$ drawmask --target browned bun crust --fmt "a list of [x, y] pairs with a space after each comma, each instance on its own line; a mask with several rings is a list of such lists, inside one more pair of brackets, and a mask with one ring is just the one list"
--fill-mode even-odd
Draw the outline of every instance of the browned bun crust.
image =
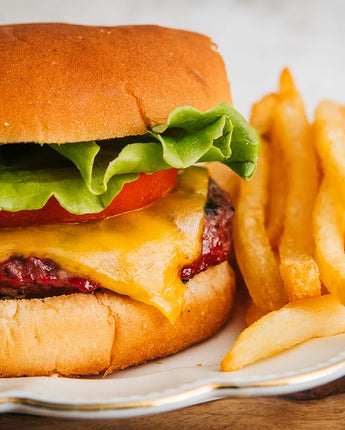
[[230, 90], [223, 61], [209, 38], [195, 33], [152, 26], [97, 27], [63, 24], [24, 24], [0, 26], [0, 143], [25, 142], [52, 143], [76, 142], [144, 134], [148, 126], [164, 123], [172, 109], [182, 105], [191, 105], [203, 112], [221, 102], [231, 102]]
[[28, 375], [33, 376], [58, 374], [65, 375], [82, 375], [106, 373], [174, 353], [206, 338], [212, 335], [226, 322], [233, 304], [235, 285], [234, 273], [226, 261], [199, 274], [189, 281], [185, 307], [174, 325], [155, 308], [111, 292], [99, 292], [95, 294], [74, 294], [43, 299], [17, 300], [0, 300], [0, 376], [7, 377]]

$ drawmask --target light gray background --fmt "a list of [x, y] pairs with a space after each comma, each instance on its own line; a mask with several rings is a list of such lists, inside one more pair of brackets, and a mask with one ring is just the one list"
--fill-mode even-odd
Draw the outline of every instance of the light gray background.
[[280, 71], [285, 65], [290, 67], [306, 100], [310, 114], [320, 99], [328, 98], [345, 104], [345, 0], [166, 0], [151, 0], [147, 1], [133, 0], [124, 1], [106, 0], [0, 0], [0, 24], [9, 23], [43, 21], [59, 21], [75, 23], [107, 25], [137, 24], [148, 23], [193, 30], [207, 34], [217, 43], [226, 63], [231, 82], [235, 106], [246, 115], [249, 115], [250, 105], [262, 95], [276, 88]]

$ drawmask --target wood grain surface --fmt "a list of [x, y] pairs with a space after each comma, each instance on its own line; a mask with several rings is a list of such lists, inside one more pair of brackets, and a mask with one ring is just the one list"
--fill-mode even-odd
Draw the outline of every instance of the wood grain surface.
[[345, 429], [345, 377], [332, 383], [304, 392], [282, 397], [269, 397], [226, 399], [210, 403], [194, 406], [180, 410], [162, 414], [145, 417], [117, 420], [69, 420], [14, 414], [8, 414], [0, 415], [0, 430], [38, 429], [71, 430], [111, 430], [126, 429], [130, 430], [147, 429], [159, 430], [192, 429], [213, 429], [250, 430], [273, 429], [278, 430], [285, 429], [312, 430]]

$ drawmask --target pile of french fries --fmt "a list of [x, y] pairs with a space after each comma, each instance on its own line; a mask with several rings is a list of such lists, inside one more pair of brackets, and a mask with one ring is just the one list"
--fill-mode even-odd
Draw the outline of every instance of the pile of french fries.
[[253, 106], [251, 122], [261, 136], [261, 153], [256, 174], [250, 182], [241, 182], [238, 189], [233, 234], [236, 259], [250, 296], [246, 312], [247, 327], [240, 335], [234, 346], [223, 359], [220, 367], [225, 371], [232, 371], [315, 337], [322, 337], [345, 332], [345, 255], [344, 251], [345, 215], [345, 108], [330, 102], [322, 102], [317, 108], [314, 125], [309, 124], [302, 99], [288, 70], [283, 69], [278, 93], [268, 95]]

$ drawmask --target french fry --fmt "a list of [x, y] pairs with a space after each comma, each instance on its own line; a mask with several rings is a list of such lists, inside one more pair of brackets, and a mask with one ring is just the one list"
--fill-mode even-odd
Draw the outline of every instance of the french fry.
[[315, 143], [325, 174], [332, 178], [333, 187], [337, 190], [338, 196], [342, 201], [345, 207], [345, 136], [344, 113], [343, 107], [331, 102], [325, 101], [320, 103], [316, 111], [315, 125], [314, 127]]
[[284, 169], [283, 162], [283, 155], [280, 147], [274, 144], [275, 140], [272, 136], [273, 115], [278, 101], [278, 94], [269, 94], [253, 105], [251, 115], [251, 124], [258, 132], [261, 138], [269, 142], [269, 166], [268, 181], [267, 185], [269, 198], [266, 207], [266, 218], [267, 232], [272, 248], [277, 252], [280, 237], [282, 232], [285, 209], [286, 193], [286, 177], [280, 173]]
[[297, 301], [321, 295], [321, 286], [318, 267], [314, 259], [314, 247], [312, 233], [312, 214], [318, 188], [318, 176], [316, 156], [312, 143], [311, 129], [306, 116], [302, 99], [296, 89], [290, 73], [286, 68], [282, 73], [280, 87], [280, 100], [276, 108], [274, 116], [273, 127], [280, 146], [283, 151], [286, 164], [286, 171], [279, 174], [287, 176], [287, 191], [284, 224], [284, 228], [279, 247], [280, 261], [280, 271], [290, 301]]
[[266, 210], [266, 223], [268, 236], [272, 249], [277, 253], [283, 229], [286, 205], [287, 183], [287, 176], [281, 172], [286, 172], [286, 167], [283, 150], [277, 143], [277, 139], [275, 131], [272, 131], [270, 146], [269, 163], [270, 166], [268, 184], [268, 200]]
[[242, 367], [258, 360], [272, 355], [313, 338], [333, 335], [345, 332], [345, 307], [338, 302], [332, 295], [326, 295], [321, 297], [313, 298], [303, 302], [290, 303], [279, 310], [266, 315], [242, 332], [234, 346], [223, 359], [221, 363], [221, 369], [224, 371], [233, 371], [241, 369]]
[[245, 316], [245, 320], [247, 327], [249, 326], [264, 316], [266, 313], [257, 307], [253, 301], [249, 298], [246, 309]]
[[327, 176], [323, 181], [319, 191], [315, 207], [313, 225], [314, 223], [314, 235], [316, 251], [316, 258], [320, 271], [321, 279], [329, 291], [343, 304], [345, 304], [345, 265], [344, 242], [344, 232], [345, 228], [344, 219], [345, 212], [344, 207], [334, 194], [333, 181]]
[[273, 114], [275, 108], [278, 100], [278, 95], [273, 93], [262, 98], [259, 102], [255, 103], [252, 107], [251, 116], [251, 124], [256, 130], [260, 136], [266, 140], [269, 140], [272, 128]]
[[258, 308], [265, 312], [278, 309], [286, 303], [287, 299], [282, 280], [280, 275], [278, 262], [271, 248], [268, 238], [265, 226], [265, 209], [267, 198], [268, 149], [266, 141], [262, 141], [261, 153], [256, 173], [250, 182], [241, 183], [238, 202], [234, 218], [234, 227], [233, 232], [235, 253], [238, 264], [251, 297]]

